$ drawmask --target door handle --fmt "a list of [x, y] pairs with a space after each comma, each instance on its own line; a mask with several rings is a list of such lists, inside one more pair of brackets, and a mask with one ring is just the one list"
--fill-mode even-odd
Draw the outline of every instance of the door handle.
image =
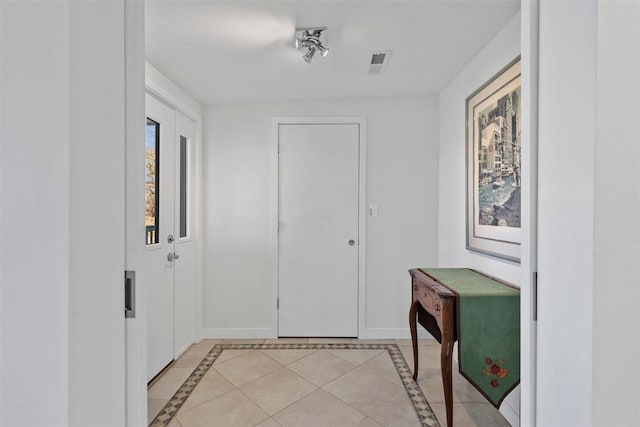
[[174, 252], [169, 252], [167, 256], [167, 260], [171, 262], [172, 261], [179, 259], [180, 256]]
[[127, 270], [125, 273], [125, 318], [136, 318], [135, 311], [135, 271]]
[[355, 240], [351, 239], [348, 241], [348, 245], [350, 246], [354, 246], [355, 244]]

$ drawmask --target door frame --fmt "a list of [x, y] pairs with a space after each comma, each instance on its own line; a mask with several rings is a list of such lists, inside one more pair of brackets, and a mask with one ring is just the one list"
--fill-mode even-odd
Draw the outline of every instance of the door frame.
[[[143, 249], [142, 240], [137, 238], [138, 232], [144, 230], [144, 213], [145, 198], [143, 186], [127, 185], [131, 182], [144, 182], [144, 146], [140, 143], [145, 137], [145, 31], [144, 19], [145, 13], [144, 0], [130, 0], [124, 2], [125, 8], [124, 21], [125, 63], [125, 148], [124, 152], [125, 174], [125, 270], [139, 271], [142, 264]], [[146, 378], [147, 374], [146, 289], [143, 278], [138, 276], [134, 293], [136, 317], [125, 319], [125, 357], [126, 375], [125, 398], [125, 425], [129, 427], [147, 425], [147, 397]]]
[[278, 298], [279, 286], [279, 244], [278, 231], [279, 209], [279, 157], [278, 153], [279, 141], [279, 125], [312, 125], [353, 124], [358, 125], [359, 144], [358, 203], [358, 237], [359, 241], [358, 252], [358, 338], [364, 338], [366, 322], [365, 312], [366, 274], [366, 202], [367, 198], [366, 189], [366, 118], [361, 116], [324, 117], [320, 116], [316, 117], [304, 116], [300, 117], [287, 116], [272, 118], [272, 143], [270, 151], [271, 162], [270, 199], [271, 246], [272, 259], [271, 296], [272, 336], [277, 337], [279, 333]]
[[[144, 0], [125, 0], [125, 35], [125, 103], [126, 146], [125, 151], [126, 181], [133, 175], [144, 177], [143, 165], [144, 151], [138, 142], [144, 138], [145, 56], [144, 35]], [[146, 343], [146, 324], [144, 300], [145, 283], [138, 281], [136, 291], [138, 319], [126, 319], [126, 426], [146, 425]], [[528, 325], [523, 331], [522, 341], [528, 345], [528, 351], [523, 360], [523, 380], [528, 379], [529, 387], [522, 387], [520, 420], [522, 425], [535, 425], [536, 415], [536, 323], [532, 319], [535, 291], [532, 285], [531, 273], [536, 270], [536, 248], [531, 247], [528, 266], [523, 273], [523, 279], [529, 291], [522, 293], [522, 324]], [[277, 138], [277, 117], [274, 124], [272, 147], [270, 151], [271, 177], [272, 271], [272, 336], [277, 336], [277, 228], [277, 183], [278, 179]], [[530, 90], [537, 95], [537, 79], [538, 55], [537, 51], [539, 0], [523, 3], [521, 35], [528, 34], [530, 45], [523, 45], [522, 58], [531, 61], [527, 69], [528, 77], [535, 81]], [[359, 280], [359, 338], [366, 338], [364, 305], [365, 291], [364, 249], [366, 240], [364, 230], [358, 230], [361, 234]], [[144, 191], [126, 188], [126, 206], [136, 205], [143, 213], [144, 205]], [[135, 270], [139, 263], [140, 249], [130, 245], [127, 239], [125, 268]], [[202, 276], [201, 241], [197, 238], [196, 281], [196, 295], [202, 291]], [[364, 118], [355, 118], [350, 121], [360, 122], [361, 175], [366, 168], [366, 162], [361, 160], [366, 147], [366, 128]], [[201, 306], [197, 303], [195, 317], [196, 339], [202, 338], [202, 320]], [[283, 123], [291, 123], [293, 119], [308, 123], [319, 120], [317, 117], [304, 120], [293, 117], [282, 117]], [[197, 122], [198, 150], [202, 139], [202, 120]], [[535, 156], [537, 142], [535, 133], [531, 142], [531, 156]], [[201, 198], [201, 183], [198, 179], [196, 183], [196, 197]], [[143, 216], [139, 215], [136, 225], [141, 231], [144, 226]], [[366, 213], [362, 199], [366, 195], [361, 191], [360, 215]], [[537, 207], [533, 204], [530, 208], [534, 225]], [[195, 226], [201, 225], [201, 214], [197, 209]], [[200, 176], [200, 154], [197, 153], [197, 176]], [[538, 126], [537, 117], [531, 125], [535, 130]], [[129, 211], [125, 228], [129, 229]], [[532, 239], [536, 238], [536, 232], [533, 228]], [[334, 118], [344, 123], [345, 118]], [[535, 157], [530, 167], [535, 168]], [[536, 203], [534, 192], [531, 203]], [[533, 103], [532, 110], [537, 108], [537, 103]]]

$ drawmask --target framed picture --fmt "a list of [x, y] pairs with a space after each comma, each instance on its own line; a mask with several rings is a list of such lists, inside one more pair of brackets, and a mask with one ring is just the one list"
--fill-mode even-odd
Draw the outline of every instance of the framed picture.
[[520, 263], [521, 227], [521, 85], [520, 57], [518, 57], [466, 99], [466, 142], [467, 176], [467, 249], [484, 253]]

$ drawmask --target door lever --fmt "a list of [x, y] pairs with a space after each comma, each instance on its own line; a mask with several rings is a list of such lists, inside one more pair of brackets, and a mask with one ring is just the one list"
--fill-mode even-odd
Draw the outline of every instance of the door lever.
[[172, 261], [179, 259], [180, 256], [174, 252], [169, 252], [167, 256], [167, 260], [171, 262]]

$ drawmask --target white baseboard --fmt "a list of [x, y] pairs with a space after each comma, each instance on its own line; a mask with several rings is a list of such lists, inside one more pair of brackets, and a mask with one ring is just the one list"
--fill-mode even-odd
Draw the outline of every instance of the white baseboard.
[[499, 409], [500, 412], [511, 425], [515, 427], [519, 427], [520, 423], [519, 415], [520, 411], [520, 398], [521, 388], [519, 384], [505, 398], [502, 402], [501, 406]]
[[186, 345], [182, 348], [175, 352], [175, 359], [176, 360], [181, 356], [190, 348], [192, 344], [196, 344], [195, 343], [191, 343]]
[[518, 413], [509, 405], [504, 403], [500, 407], [499, 411], [504, 417], [511, 425], [513, 427], [520, 427], [520, 418]]
[[[361, 335], [359, 338], [364, 339], [411, 339], [409, 328], [366, 328], [362, 337]], [[434, 339], [427, 331], [420, 327], [418, 330], [418, 338], [429, 339]]]
[[201, 339], [268, 339], [277, 338], [277, 332], [271, 328], [202, 328], [200, 332]]
[[[277, 331], [272, 328], [202, 328], [200, 332], [200, 339], [268, 339], [277, 338]], [[409, 328], [367, 328], [359, 338], [364, 339], [410, 339], [410, 332]], [[422, 328], [418, 329], [418, 337], [422, 339], [434, 339], [431, 335]]]

